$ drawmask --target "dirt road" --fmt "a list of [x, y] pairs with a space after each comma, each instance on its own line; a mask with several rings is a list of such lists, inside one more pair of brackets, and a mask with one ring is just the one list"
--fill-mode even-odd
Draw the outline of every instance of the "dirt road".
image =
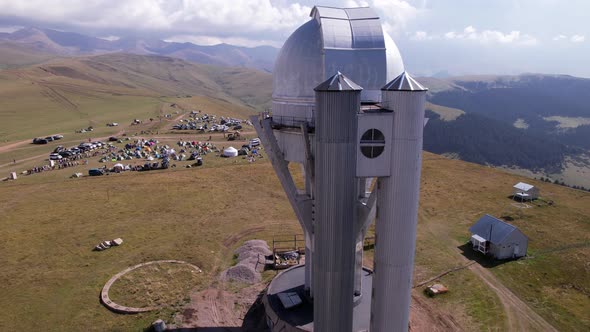
[[507, 331], [557, 331], [553, 326], [535, 312], [524, 302], [507, 288], [487, 269], [478, 264], [474, 264], [468, 267], [472, 271], [482, 279], [496, 294], [500, 300], [507, 318]]

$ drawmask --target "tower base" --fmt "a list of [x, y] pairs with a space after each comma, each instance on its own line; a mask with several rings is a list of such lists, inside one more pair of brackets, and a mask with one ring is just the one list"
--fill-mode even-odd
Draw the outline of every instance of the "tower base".
[[[264, 305], [267, 324], [272, 332], [290, 332], [313, 331], [313, 303], [305, 293], [304, 289], [305, 273], [305, 265], [298, 265], [282, 272], [275, 277], [269, 285], [267, 290], [262, 299]], [[371, 298], [372, 283], [373, 275], [371, 270], [363, 268], [362, 279], [362, 295], [357, 297], [351, 298], [355, 304], [353, 312], [353, 332], [369, 331], [370, 322]], [[288, 292], [297, 294], [302, 303], [291, 308], [286, 308], [281, 301], [278, 294]]]

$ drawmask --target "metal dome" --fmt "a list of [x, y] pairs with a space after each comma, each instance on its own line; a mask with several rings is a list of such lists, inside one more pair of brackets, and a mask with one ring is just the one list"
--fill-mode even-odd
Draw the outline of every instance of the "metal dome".
[[404, 72], [404, 65], [399, 51], [390, 36], [382, 30], [381, 22], [377, 14], [370, 8], [336, 8], [315, 6], [310, 13], [312, 19], [301, 26], [289, 37], [283, 46], [276, 61], [273, 73], [273, 115], [311, 118], [314, 101], [314, 88], [338, 71], [344, 74], [363, 88], [361, 96], [363, 101], [378, 102], [381, 98], [380, 88], [385, 84]]

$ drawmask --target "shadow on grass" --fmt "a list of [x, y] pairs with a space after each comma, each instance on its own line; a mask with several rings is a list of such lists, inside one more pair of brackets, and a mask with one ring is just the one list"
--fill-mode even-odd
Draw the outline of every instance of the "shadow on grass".
[[500, 265], [507, 263], [511, 261], [510, 259], [504, 260], [498, 260], [490, 256], [487, 256], [482, 253], [477, 251], [472, 248], [472, 244], [469, 242], [465, 243], [465, 244], [458, 246], [458, 248], [463, 256], [470, 260], [476, 261], [480, 266], [487, 268], [493, 268]]
[[[264, 294], [264, 291], [259, 293], [254, 303], [252, 304], [244, 317], [242, 326], [238, 327], [206, 327], [186, 328], [168, 329], [165, 331], [188, 332], [196, 332], [194, 331], [203, 332], [271, 332], [267, 326], [265, 316], [264, 306], [262, 302], [262, 298]], [[145, 331], [153, 331], [153, 328], [149, 328]]]

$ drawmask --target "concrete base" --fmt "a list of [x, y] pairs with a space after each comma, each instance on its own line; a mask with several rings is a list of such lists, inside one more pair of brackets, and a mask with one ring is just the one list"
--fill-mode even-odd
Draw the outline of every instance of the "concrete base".
[[[313, 331], [313, 302], [308, 299], [304, 292], [305, 269], [304, 265], [299, 265], [282, 272], [273, 279], [268, 288], [263, 298], [267, 324], [272, 332], [288, 332]], [[372, 282], [373, 276], [372, 271], [363, 268], [362, 281], [362, 293], [360, 297], [353, 297], [351, 293], [351, 301], [355, 302], [353, 314], [353, 331], [356, 332], [368, 331], [370, 323], [371, 297]], [[279, 299], [277, 293], [288, 292], [297, 292], [303, 303], [297, 307], [285, 309]]]

